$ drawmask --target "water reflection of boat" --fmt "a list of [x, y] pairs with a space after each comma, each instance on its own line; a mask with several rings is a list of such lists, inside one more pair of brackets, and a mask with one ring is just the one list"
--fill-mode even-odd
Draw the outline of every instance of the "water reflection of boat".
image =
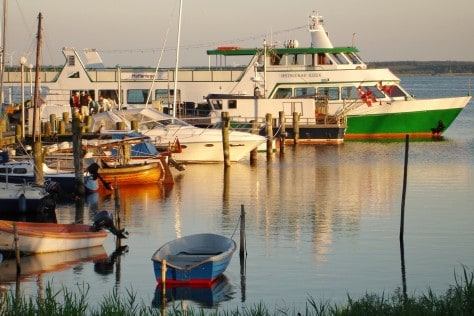
[[[92, 262], [107, 260], [108, 257], [102, 245], [98, 247], [94, 247], [75, 250], [57, 252], [45, 253], [21, 257], [21, 270], [20, 279], [24, 280], [31, 279], [38, 275], [51, 272], [55, 272], [66, 269], [79, 263]], [[9, 258], [5, 255], [2, 262], [0, 262], [0, 283], [9, 283], [17, 281], [17, 274], [16, 261], [14, 257]]]
[[191, 301], [199, 305], [199, 307], [216, 307], [219, 303], [233, 299], [234, 291], [232, 286], [225, 275], [222, 275], [211, 284], [207, 285], [171, 286], [167, 286], [164, 294], [161, 286], [157, 285], [152, 303], [152, 307], [162, 307], [164, 302], [166, 304], [178, 301]]

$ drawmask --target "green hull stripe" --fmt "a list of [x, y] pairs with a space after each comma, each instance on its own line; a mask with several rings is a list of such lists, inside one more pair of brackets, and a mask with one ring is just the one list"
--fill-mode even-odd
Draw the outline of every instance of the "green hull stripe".
[[348, 118], [348, 125], [346, 135], [369, 134], [389, 134], [412, 133], [417, 133], [422, 134], [427, 133], [431, 133], [431, 129], [437, 127], [440, 120], [444, 123], [445, 131], [451, 124], [462, 110], [462, 108], [455, 108], [457, 109], [434, 110], [418, 112], [396, 113], [372, 115], [353, 116], [349, 115]]

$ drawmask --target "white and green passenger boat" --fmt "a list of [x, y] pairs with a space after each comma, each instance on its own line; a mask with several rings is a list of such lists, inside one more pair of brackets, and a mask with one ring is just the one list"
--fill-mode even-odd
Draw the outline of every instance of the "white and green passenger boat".
[[[44, 109], [69, 104], [70, 95], [78, 91], [86, 91], [97, 101], [101, 96], [115, 103], [117, 108], [152, 106], [179, 116], [221, 117], [218, 112], [223, 109], [210, 108], [202, 98], [209, 95], [244, 95], [253, 96], [257, 88], [263, 99], [277, 99], [325, 97], [328, 103], [327, 115], [347, 118], [346, 139], [361, 138], [397, 138], [409, 134], [413, 137], [429, 137], [442, 135], [470, 100], [467, 90], [465, 96], [430, 99], [417, 99], [403, 88], [399, 78], [388, 69], [371, 69], [358, 55], [358, 49], [352, 45], [341, 47], [333, 46], [323, 25], [323, 18], [315, 13], [309, 17], [308, 30], [312, 42], [302, 48], [297, 40], [285, 40], [282, 45], [264, 42], [261, 48], [244, 48], [237, 46], [221, 46], [207, 52], [210, 64], [200, 67], [180, 67], [179, 72], [176, 99], [174, 90], [175, 68], [133, 67], [105, 67], [96, 50], [85, 50], [86, 62], [84, 63], [75, 48], [64, 48], [65, 64], [61, 67], [48, 67], [40, 70], [41, 96], [45, 101]], [[20, 83], [20, 70], [11, 69], [5, 73], [5, 90], [10, 92], [14, 98], [19, 99]], [[318, 115], [316, 110], [301, 113], [301, 119], [314, 119]], [[235, 66], [234, 58], [248, 58], [244, 66]], [[227, 102], [232, 102], [236, 113], [239, 109], [239, 104], [227, 98]], [[30, 71], [24, 79], [27, 83], [35, 73]]]

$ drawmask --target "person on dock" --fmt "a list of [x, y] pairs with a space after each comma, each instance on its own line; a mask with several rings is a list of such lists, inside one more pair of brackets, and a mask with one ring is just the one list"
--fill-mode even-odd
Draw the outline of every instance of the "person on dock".
[[82, 117], [83, 117], [87, 116], [89, 112], [88, 103], [89, 102], [88, 99], [89, 94], [84, 91], [83, 90], [80, 96], [80, 110]]
[[99, 105], [97, 101], [93, 100], [91, 96], [89, 94], [88, 99], [88, 103], [89, 115], [91, 115], [95, 114], [99, 112]]

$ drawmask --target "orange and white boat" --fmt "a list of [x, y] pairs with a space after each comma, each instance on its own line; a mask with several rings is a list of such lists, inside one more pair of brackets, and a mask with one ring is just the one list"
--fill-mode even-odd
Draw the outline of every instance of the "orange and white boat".
[[[95, 216], [93, 225], [81, 224], [68, 224], [46, 223], [12, 221], [0, 220], [0, 250], [11, 251], [18, 249], [20, 252], [29, 254], [34, 253], [42, 253], [80, 249], [92, 247], [102, 246], [108, 234], [103, 228], [107, 229], [120, 238], [126, 238], [127, 233], [123, 230], [116, 229], [110, 214], [106, 211], [102, 211]], [[15, 244], [15, 238], [19, 239]]]
[[97, 172], [101, 179], [99, 183], [103, 184], [103, 182], [107, 183], [113, 186], [116, 185], [119, 187], [131, 185], [157, 183], [163, 183], [165, 180], [165, 175], [166, 171], [164, 167], [169, 168], [169, 166], [166, 166], [159, 160], [152, 162], [122, 165], [113, 163], [113, 162], [102, 160], [102, 165]]

